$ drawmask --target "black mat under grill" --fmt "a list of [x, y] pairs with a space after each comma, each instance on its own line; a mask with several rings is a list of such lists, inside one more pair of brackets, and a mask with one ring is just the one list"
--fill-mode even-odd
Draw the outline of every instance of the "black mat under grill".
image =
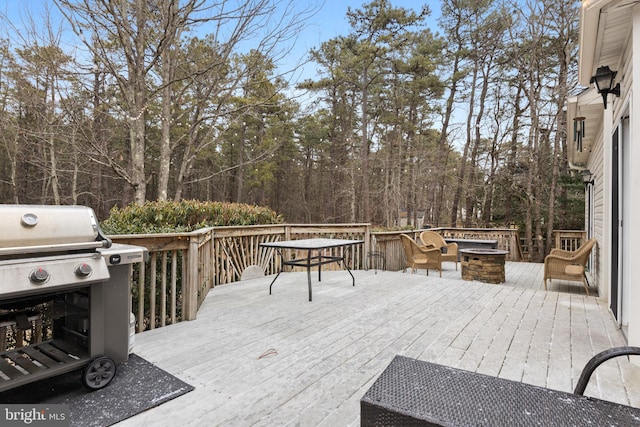
[[192, 390], [192, 386], [171, 375], [135, 354], [131, 354], [128, 361], [117, 366], [117, 374], [107, 387], [96, 391], [89, 391], [80, 383], [80, 372], [76, 371], [28, 384], [0, 394], [0, 404], [32, 404], [45, 403], [70, 405], [71, 426], [94, 427], [109, 426], [146, 410], [162, 404]]

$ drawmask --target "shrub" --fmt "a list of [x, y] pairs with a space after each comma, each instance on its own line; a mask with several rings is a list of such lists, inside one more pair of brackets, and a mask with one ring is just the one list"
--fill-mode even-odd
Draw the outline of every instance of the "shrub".
[[245, 204], [218, 202], [202, 202], [195, 200], [187, 200], [178, 202], [166, 201], [145, 202], [142, 206], [133, 203], [122, 209], [115, 207], [111, 209], [109, 217], [100, 224], [105, 234], [141, 234], [183, 232], [193, 231], [203, 227], [218, 226], [252, 225], [282, 223], [284, 218], [268, 208]]

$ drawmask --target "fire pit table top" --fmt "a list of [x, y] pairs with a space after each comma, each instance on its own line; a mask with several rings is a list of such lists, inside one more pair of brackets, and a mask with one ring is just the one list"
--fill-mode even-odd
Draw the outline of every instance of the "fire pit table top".
[[469, 248], [465, 249], [459, 249], [459, 252], [468, 254], [477, 255], [505, 255], [509, 254], [509, 251], [497, 249], [483, 248]]

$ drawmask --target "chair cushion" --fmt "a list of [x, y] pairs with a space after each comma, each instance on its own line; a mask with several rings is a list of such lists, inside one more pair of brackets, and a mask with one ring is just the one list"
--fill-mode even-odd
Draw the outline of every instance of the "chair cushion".
[[584, 270], [583, 266], [579, 265], [566, 265], [564, 271], [566, 274], [575, 275], [580, 275], [582, 274]]

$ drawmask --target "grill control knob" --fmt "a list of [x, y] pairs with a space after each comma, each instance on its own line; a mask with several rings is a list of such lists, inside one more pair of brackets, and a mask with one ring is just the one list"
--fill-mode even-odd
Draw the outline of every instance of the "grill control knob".
[[92, 272], [92, 267], [88, 264], [86, 263], [82, 263], [76, 267], [75, 272], [76, 276], [81, 277], [81, 278], [88, 277]]
[[41, 284], [46, 282], [49, 278], [49, 274], [45, 269], [41, 268], [37, 268], [36, 270], [32, 271], [29, 277], [30, 281], [35, 284]]

